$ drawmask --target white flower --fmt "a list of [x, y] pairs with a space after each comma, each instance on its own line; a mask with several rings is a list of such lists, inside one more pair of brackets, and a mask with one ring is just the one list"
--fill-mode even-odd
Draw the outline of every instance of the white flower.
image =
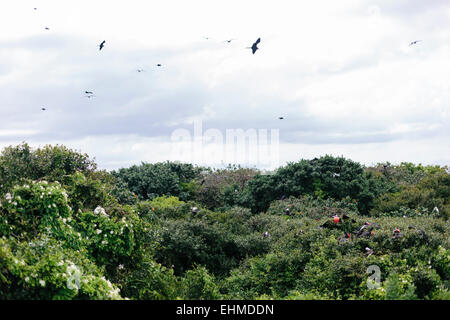
[[64, 264], [64, 261], [62, 260], [56, 265], [61, 266]]
[[105, 210], [105, 209], [99, 206], [97, 206], [94, 211], [95, 214], [101, 214], [107, 216], [108, 216], [108, 215]]
[[119, 264], [118, 269], [120, 270], [124, 269], [124, 268], [123, 264]]
[[98, 234], [102, 233], [102, 230], [98, 229], [96, 229], [96, 233]]
[[17, 202], [15, 202], [11, 203], [15, 206], [17, 206]]
[[63, 223], [66, 223], [67, 219], [66, 221], [66, 218], [64, 218], [62, 219]]
[[43, 287], [45, 287], [46, 283], [45, 280], [39, 280], [39, 284]]
[[25, 276], [25, 280], [24, 278], [25, 282], [29, 282], [30, 278], [27, 276], [26, 278]]
[[51, 205], [55, 208], [56, 208], [56, 204], [54, 203]]
[[8, 193], [5, 195], [5, 199], [8, 200], [9, 203], [11, 203], [12, 197], [10, 193]]

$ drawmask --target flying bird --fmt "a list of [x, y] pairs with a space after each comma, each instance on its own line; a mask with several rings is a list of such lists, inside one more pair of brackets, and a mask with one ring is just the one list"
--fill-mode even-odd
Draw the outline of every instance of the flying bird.
[[47, 27], [45, 27], [45, 30], [51, 30]]
[[283, 117], [279, 117], [280, 120], [283, 120], [285, 118]]
[[85, 91], [85, 94], [92, 95], [93, 95], [93, 92], [89, 91]]
[[412, 41], [409, 45], [409, 46], [414, 45], [423, 40], [414, 40], [416, 41]]
[[99, 50], [103, 50], [101, 49], [103, 48], [106, 41], [105, 40], [102, 42], [101, 43], [99, 46]]
[[238, 39], [233, 39], [235, 38], [227, 40], [223, 41], [226, 42], [231, 43], [231, 41], [236, 40]]
[[156, 66], [161, 67], [162, 65], [158, 63]]
[[254, 44], [253, 42], [253, 45], [250, 47], [246, 47], [252, 49], [252, 53], [255, 54], [255, 53], [259, 48], [256, 46], [260, 43], [261, 39], [259, 37]]
[[146, 70], [140, 69], [135, 70], [140, 73]]
[[41, 109], [42, 111], [46, 111], [46, 108], [42, 107]]

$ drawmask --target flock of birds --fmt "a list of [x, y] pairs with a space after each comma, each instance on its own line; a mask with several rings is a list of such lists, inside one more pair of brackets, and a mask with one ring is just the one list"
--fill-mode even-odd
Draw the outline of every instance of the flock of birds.
[[[246, 47], [246, 49], [250, 49], [252, 50], [252, 54], [255, 54], [258, 49], [258, 45], [261, 41], [261, 38], [258, 38], [250, 47]], [[85, 91], [85, 97], [89, 99], [95, 97], [94, 93], [91, 91]], [[103, 40], [98, 46], [100, 51], [105, 47], [106, 41], [107, 40]], [[423, 40], [415, 40], [411, 42], [410, 42], [409, 46], [415, 45], [422, 41]], [[222, 42], [232, 43], [230, 42], [234, 41], [238, 39], [232, 38], [224, 41]], [[139, 73], [145, 72], [145, 70], [143, 69], [137, 69], [135, 70]], [[278, 119], [280, 120], [284, 120], [284, 116], [279, 116]], [[159, 63], [155, 65], [158, 67], [162, 67], [162, 63]], [[213, 38], [207, 37], [202, 37], [207, 40], [211, 40]], [[43, 106], [41, 109], [42, 111], [46, 111], [47, 109]], [[49, 31], [50, 29], [49, 27], [45, 27], [45, 30]], [[36, 6], [33, 10], [37, 10]]]
[[[262, 38], [258, 38], [252, 45], [251, 47], [246, 47], [246, 49], [250, 49], [252, 50], [252, 54], [255, 54], [258, 49], [258, 44], [260, 43], [261, 39]], [[95, 97], [94, 93], [91, 91], [85, 91], [85, 96], [89, 99]], [[106, 41], [107, 40], [103, 40], [98, 46], [100, 51], [105, 47]], [[231, 42], [238, 39], [232, 38], [232, 39], [228, 39], [222, 42], [232, 43]], [[145, 70], [143, 69], [137, 69], [135, 70], [139, 73], [145, 72]], [[162, 63], [159, 63], [155, 65], [158, 67], [162, 67]], [[43, 106], [41, 109], [42, 111], [46, 111], [47, 109]], [[203, 37], [207, 40], [209, 40], [213, 38], [207, 37]], [[45, 30], [49, 31], [50, 29], [49, 27], [45, 27]], [[279, 119], [284, 119], [284, 117], [279, 117]], [[37, 10], [36, 6], [33, 10]]]

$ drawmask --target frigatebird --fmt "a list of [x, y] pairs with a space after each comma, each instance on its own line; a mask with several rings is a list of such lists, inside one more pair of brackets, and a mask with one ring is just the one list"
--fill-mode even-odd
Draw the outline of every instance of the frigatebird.
[[46, 108], [42, 107], [41, 109], [42, 111], [46, 111]]
[[162, 65], [158, 63], [156, 66], [161, 67]]
[[93, 92], [89, 91], [85, 91], [85, 94], [89, 95], [93, 95]]
[[279, 117], [280, 120], [283, 120], [285, 118], [283, 117]]
[[255, 43], [253, 43], [251, 47], [246, 47], [252, 49], [252, 53], [255, 54], [255, 53], [259, 48], [256, 46], [260, 43], [261, 39], [259, 38], [258, 38]]
[[101, 43], [99, 46], [99, 50], [103, 50], [101, 49], [103, 48], [106, 41], [105, 40], [102, 42]]

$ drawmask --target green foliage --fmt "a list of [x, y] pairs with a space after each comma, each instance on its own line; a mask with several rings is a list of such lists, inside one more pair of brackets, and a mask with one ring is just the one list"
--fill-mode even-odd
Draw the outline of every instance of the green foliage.
[[201, 176], [200, 186], [198, 190], [196, 199], [206, 207], [211, 210], [222, 208], [229, 208], [246, 202], [242, 200], [243, 195], [243, 191], [247, 183], [252, 180], [254, 176], [258, 173], [255, 169], [245, 168], [238, 166], [230, 166], [226, 169], [212, 170], [208, 171]]
[[[399, 165], [383, 164], [368, 168], [345, 158], [328, 156], [288, 164], [269, 174], [262, 175], [257, 170], [231, 166], [225, 169], [215, 170], [168, 162], [135, 166], [110, 173], [98, 170], [89, 157], [61, 146], [48, 146], [34, 150], [25, 143], [18, 146], [5, 148], [0, 156], [0, 299], [184, 299], [284, 299], [289, 300], [342, 299], [450, 299], [450, 223], [449, 219], [450, 176], [447, 168], [403, 163]], [[376, 283], [368, 274], [369, 266], [379, 267], [380, 281]], [[347, 214], [351, 219], [333, 224], [331, 216]], [[362, 225], [375, 227], [363, 236], [357, 234]], [[395, 228], [401, 229], [401, 237], [392, 237]]]
[[56, 181], [61, 181], [64, 176], [72, 174], [76, 172], [81, 172], [86, 175], [96, 170], [96, 165], [85, 153], [84, 155], [69, 149], [63, 146], [46, 146], [33, 151], [28, 144], [24, 143], [15, 147], [11, 146], [4, 149], [0, 157], [0, 191], [4, 192], [9, 188], [15, 184], [23, 182], [23, 180], [38, 180], [43, 179], [51, 182]]
[[96, 265], [89, 261], [81, 251], [65, 248], [59, 242], [44, 236], [27, 242], [20, 242], [12, 238], [0, 238], [0, 296], [4, 299], [48, 299], [121, 299], [117, 286], [106, 280]]
[[155, 164], [143, 163], [139, 166], [135, 165], [129, 168], [123, 168], [111, 173], [120, 181], [120, 185], [125, 184], [132, 193], [142, 200], [151, 200], [160, 196], [176, 196], [183, 200], [189, 200], [195, 188], [191, 182], [199, 176], [201, 169], [195, 167], [190, 164], [182, 164], [169, 162]]
[[315, 219], [319, 219], [325, 217], [329, 217], [333, 215], [337, 215], [341, 216], [344, 214], [357, 214], [358, 210], [356, 204], [356, 200], [353, 200], [348, 197], [338, 201], [334, 200], [331, 198], [325, 199], [315, 198], [309, 195], [307, 195], [300, 198], [290, 197], [286, 199], [272, 201], [267, 211], [267, 213], [271, 214], [286, 215], [286, 209], [289, 209], [289, 215], [307, 217]]
[[160, 264], [156, 263], [150, 256], [145, 256], [143, 260], [133, 267], [121, 267], [119, 274], [118, 282], [122, 284], [122, 291], [124, 295], [137, 299], [150, 300], [173, 300], [179, 298], [184, 295], [180, 291], [183, 287], [179, 280], [174, 274], [173, 269], [168, 269]]
[[219, 289], [215, 281], [214, 276], [209, 274], [208, 270], [204, 267], [200, 266], [195, 266], [194, 268], [186, 272], [186, 273], [182, 280], [183, 284], [183, 298], [190, 300], [215, 300], [220, 299], [221, 296], [219, 292]]
[[342, 199], [347, 197], [357, 200], [358, 210], [366, 214], [371, 207], [374, 198], [383, 189], [380, 182], [375, 179], [370, 173], [366, 174], [363, 167], [359, 164], [341, 157], [337, 158], [330, 156], [324, 156], [319, 159], [309, 160], [304, 160], [294, 163], [290, 163], [284, 167], [279, 168], [273, 175], [257, 175], [247, 184], [246, 197], [242, 198], [247, 202], [254, 213], [264, 211], [269, 207], [272, 201], [279, 199], [283, 196], [290, 197], [288, 196], [300, 197], [304, 195], [311, 195], [321, 199], [331, 198], [336, 199]]

